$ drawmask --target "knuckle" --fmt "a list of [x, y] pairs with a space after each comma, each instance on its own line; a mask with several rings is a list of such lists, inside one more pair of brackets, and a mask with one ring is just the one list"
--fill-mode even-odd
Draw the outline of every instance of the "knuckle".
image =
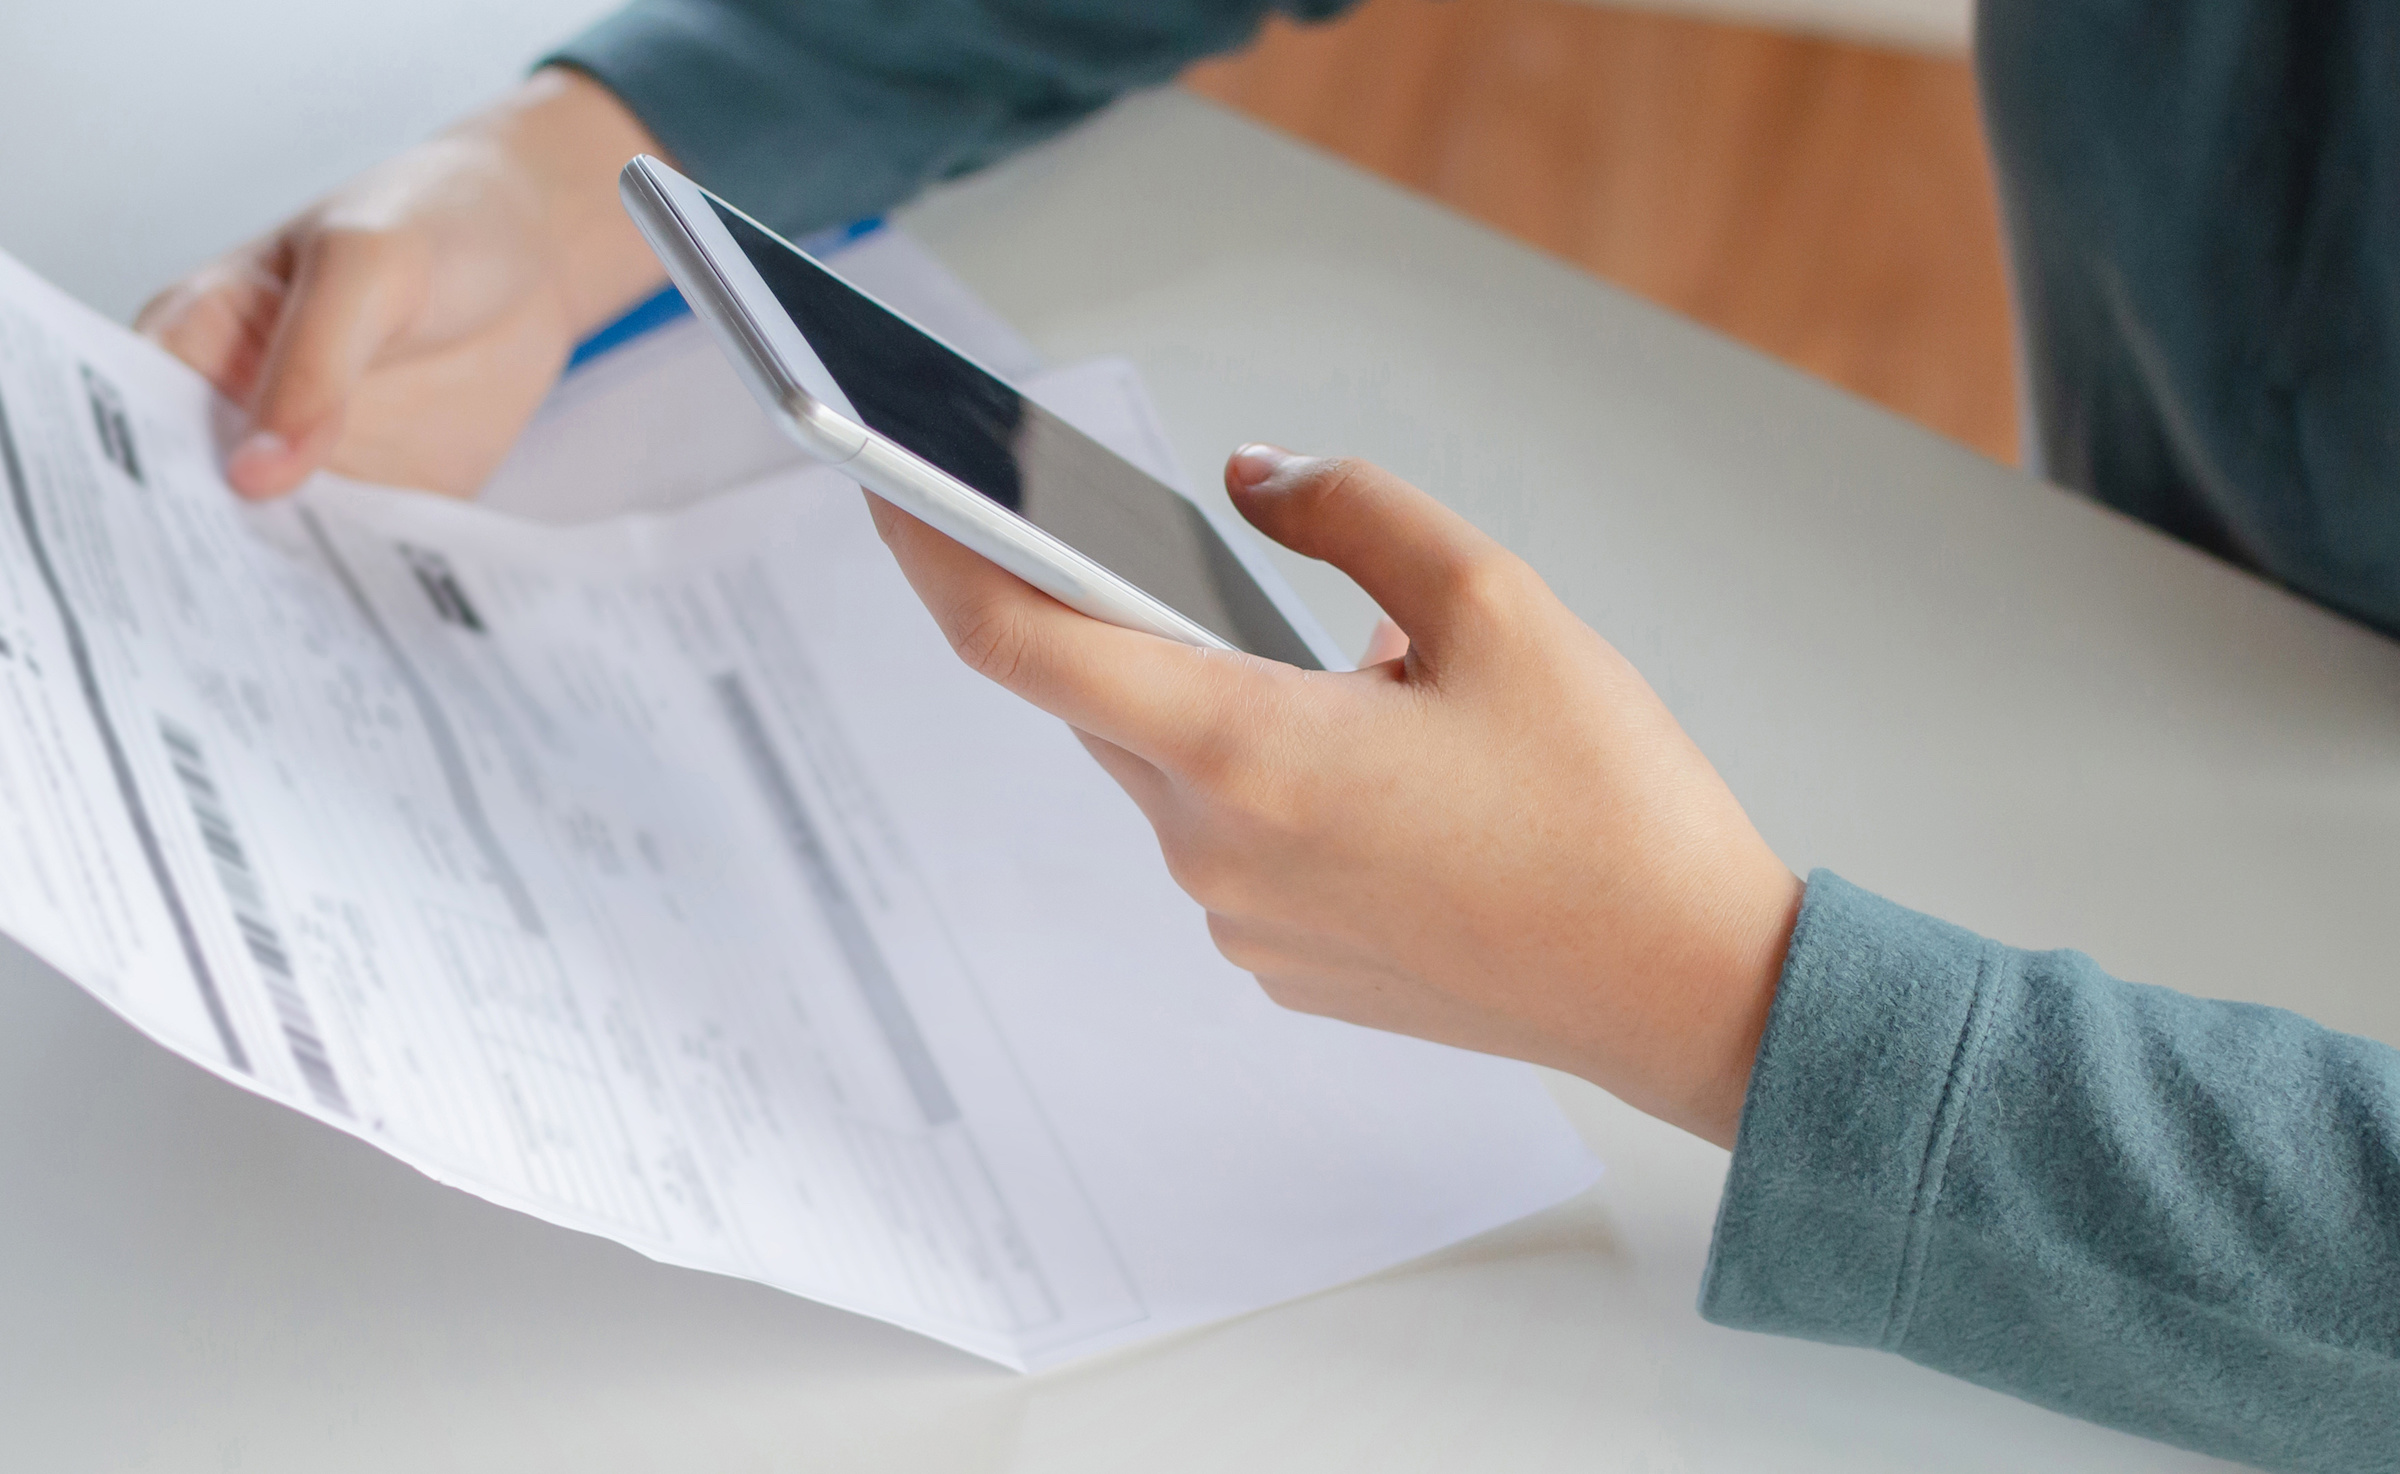
[[1223, 703], [1204, 731], [1193, 734], [1181, 767], [1184, 779], [1215, 803], [1239, 813], [1272, 807], [1284, 772], [1279, 755], [1292, 739], [1294, 726], [1301, 720], [1283, 683], [1273, 680], [1228, 688], [1218, 693]]
[[1532, 576], [1529, 567], [1513, 555], [1495, 546], [1461, 554], [1449, 565], [1445, 580], [1450, 601], [1462, 611], [1496, 620], [1508, 620], [1521, 612], [1527, 605], [1531, 591]]
[[1247, 732], [1215, 734], [1193, 754], [1182, 776], [1185, 785], [1201, 800], [1210, 816], [1213, 829], [1255, 854], [1269, 851], [1275, 839], [1292, 826], [1292, 787], [1269, 752], [1268, 745]]
[[1242, 925], [1223, 914], [1212, 910], [1207, 914], [1207, 924], [1212, 941], [1221, 955], [1234, 966], [1254, 975], [1271, 966], [1272, 956], [1270, 950], [1262, 946]]
[[1222, 722], [1194, 738], [1179, 765], [1181, 778], [1212, 802], [1221, 803], [1248, 787], [1255, 762], [1253, 753], [1254, 737], [1241, 722]]
[[954, 652], [971, 669], [1003, 686], [1013, 686], [1028, 664], [1031, 654], [1031, 636], [1022, 618], [1003, 604], [985, 599], [957, 612], [945, 627]]
[[1303, 490], [1320, 511], [1342, 512], [1346, 505], [1363, 501], [1371, 494], [1379, 473], [1370, 463], [1354, 457], [1336, 456], [1317, 461]]
[[1226, 914], [1240, 909], [1243, 872], [1237, 858], [1224, 848], [1206, 843], [1175, 845], [1163, 853], [1169, 873], [1176, 885], [1208, 911], [1212, 936], [1216, 936]]
[[369, 255], [387, 252], [398, 242], [404, 228], [400, 221], [390, 217], [387, 212], [361, 209], [352, 204], [344, 203], [325, 208], [299, 224], [298, 236], [308, 246], [320, 250]]
[[390, 253], [391, 245], [388, 233], [365, 226], [338, 222], [325, 222], [306, 234], [302, 243], [303, 253], [315, 257], [322, 266], [371, 267]]
[[304, 275], [312, 275], [321, 283], [339, 281], [353, 286], [416, 279], [426, 268], [422, 243], [411, 240], [402, 230], [382, 225], [326, 220], [304, 234], [296, 247]]
[[1251, 970], [1267, 1000], [1285, 1011], [1320, 1016], [1336, 1016], [1322, 987], [1315, 985], [1307, 978], [1269, 970], [1265, 971]]
[[1295, 992], [1288, 980], [1272, 974], [1251, 971], [1263, 993], [1271, 1002], [1288, 1011], [1301, 1011], [1296, 1007]]
[[1252, 918], [1280, 912], [1277, 876], [1308, 848], [1290, 841], [1291, 824], [1284, 816], [1221, 804], [1213, 805], [1209, 839], [1173, 848], [1164, 855], [1169, 873], [1179, 888], [1210, 912], [1230, 917]]

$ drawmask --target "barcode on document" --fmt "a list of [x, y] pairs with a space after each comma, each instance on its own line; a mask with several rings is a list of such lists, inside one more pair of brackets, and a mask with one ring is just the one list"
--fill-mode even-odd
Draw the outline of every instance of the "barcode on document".
[[263, 890], [196, 737], [162, 717], [159, 731], [247, 950], [263, 982], [290, 1053], [319, 1105], [347, 1116], [350, 1108], [306, 999], [298, 985], [288, 949], [271, 918]]
[[93, 415], [95, 430], [105, 456], [135, 482], [140, 485], [145, 479], [122, 398], [113, 386], [87, 365], [82, 367], [82, 378]]

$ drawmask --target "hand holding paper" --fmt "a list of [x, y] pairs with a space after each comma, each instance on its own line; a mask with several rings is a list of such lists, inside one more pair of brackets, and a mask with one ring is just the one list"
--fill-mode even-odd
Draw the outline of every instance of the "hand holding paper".
[[465, 495], [484, 484], [550, 388], [574, 343], [652, 287], [660, 273], [614, 202], [613, 171], [625, 157], [658, 145], [613, 95], [580, 74], [551, 68], [490, 109], [352, 179], [275, 231], [204, 267], [145, 306], [137, 326], [205, 376], [248, 415], [226, 470], [233, 487], [249, 498], [287, 495], [320, 467], [372, 481]]
[[[918, 1329], [1012, 1366], [1042, 1366], [1333, 1285], [1554, 1203], [1592, 1180], [1593, 1164], [1523, 1066], [1278, 1011], [1215, 953], [1136, 815], [1056, 723], [957, 666], [835, 475], [761, 459], [756, 413], [692, 325], [578, 375], [501, 479], [516, 505], [588, 508], [643, 458], [565, 459], [574, 445], [702, 446], [757, 480], [688, 511], [552, 529], [451, 502], [324, 481], [268, 506], [238, 503], [216, 471], [226, 407], [188, 369], [0, 261], [0, 926], [185, 1058], [487, 1198], [681, 1264], [749, 1277]], [[1129, 375], [1103, 366], [1035, 385], [1060, 413], [1163, 471]]]

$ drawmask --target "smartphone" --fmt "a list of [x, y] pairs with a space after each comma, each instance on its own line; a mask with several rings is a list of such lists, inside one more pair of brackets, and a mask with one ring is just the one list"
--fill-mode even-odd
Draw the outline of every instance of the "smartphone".
[[1236, 649], [1313, 670], [1346, 667], [1308, 611], [1239, 529], [1102, 446], [769, 230], [653, 157], [640, 156], [619, 177], [623, 202], [677, 286], [761, 404], [805, 451], [1071, 607], [1100, 620], [1198, 646]]

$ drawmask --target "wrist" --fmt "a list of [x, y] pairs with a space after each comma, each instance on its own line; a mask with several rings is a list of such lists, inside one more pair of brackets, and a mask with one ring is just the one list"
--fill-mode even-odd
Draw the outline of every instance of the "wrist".
[[1694, 903], [1678, 909], [1674, 926], [1636, 976], [1625, 979], [1601, 1035], [1588, 1041], [1582, 1058], [1566, 1066], [1643, 1112], [1730, 1150], [1734, 1144], [1754, 1061], [1775, 1001], [1805, 887], [1764, 845], [1754, 840], [1734, 849], [1739, 858], [1713, 868]]
[[1805, 884], [1770, 853], [1744, 888], [1729, 923], [1712, 985], [1700, 999], [1691, 1036], [1700, 1043], [1679, 1125], [1731, 1151], [1734, 1146], [1756, 1056], [1773, 1008], [1805, 893]]
[[662, 269], [619, 202], [616, 177], [625, 162], [638, 153], [663, 153], [655, 137], [615, 95], [583, 73], [549, 66], [535, 73], [500, 103], [461, 124], [453, 133], [488, 147], [525, 193], [534, 214], [547, 275], [543, 286], [556, 295], [563, 319], [575, 337], [587, 336], [657, 289], [665, 281]]

